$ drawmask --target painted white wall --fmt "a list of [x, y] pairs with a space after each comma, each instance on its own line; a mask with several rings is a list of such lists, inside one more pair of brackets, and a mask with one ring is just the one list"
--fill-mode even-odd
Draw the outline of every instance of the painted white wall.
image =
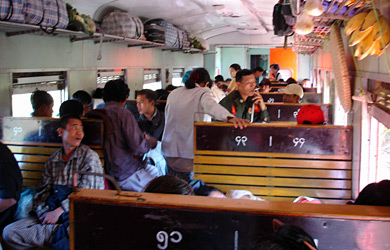
[[298, 54], [298, 75], [297, 73], [298, 78], [297, 81], [301, 81], [306, 78], [310, 79], [310, 76], [311, 60], [309, 55]]
[[89, 41], [70, 42], [69, 38], [65, 37], [60, 37], [29, 35], [20, 35], [11, 37], [7, 37], [4, 32], [0, 32], [0, 84], [1, 82], [0, 93], [1, 100], [0, 115], [10, 115], [10, 111], [11, 101], [9, 96], [10, 80], [9, 73], [17, 71], [46, 71], [63, 70], [68, 72], [68, 80], [69, 96], [79, 89], [83, 89], [91, 93], [96, 87], [96, 73], [98, 69], [112, 69], [119, 68], [127, 70], [127, 82], [131, 91], [130, 97], [134, 97], [134, 90], [138, 89], [142, 89], [144, 68], [162, 68], [163, 73], [162, 77], [165, 81], [165, 68], [184, 68], [203, 67], [203, 54], [187, 54], [179, 52], [164, 51], [160, 49], [144, 49], [137, 47], [128, 48], [125, 44], [104, 43], [102, 47], [102, 60], [96, 60], [99, 53], [99, 44]]

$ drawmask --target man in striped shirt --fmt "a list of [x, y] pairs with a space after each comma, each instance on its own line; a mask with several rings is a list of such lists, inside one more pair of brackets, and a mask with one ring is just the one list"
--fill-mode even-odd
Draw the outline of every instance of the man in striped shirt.
[[[84, 134], [82, 122], [79, 117], [72, 115], [67, 115], [61, 118], [60, 125], [57, 131], [62, 138], [63, 147], [50, 156], [46, 161], [41, 182], [34, 197], [34, 209], [35, 215], [20, 220], [9, 225], [4, 229], [3, 236], [7, 243], [16, 249], [44, 248], [53, 247], [59, 249], [51, 243], [65, 244], [64, 250], [69, 242], [66, 236], [69, 230], [68, 223], [69, 202], [68, 197], [72, 190], [73, 178], [74, 171], [83, 171], [95, 173], [103, 173], [103, 169], [98, 154], [85, 145], [81, 144]], [[102, 177], [87, 175], [79, 175], [78, 178], [79, 187], [93, 189], [104, 189], [104, 181]], [[60, 231], [64, 232], [65, 237], [57, 236]]]

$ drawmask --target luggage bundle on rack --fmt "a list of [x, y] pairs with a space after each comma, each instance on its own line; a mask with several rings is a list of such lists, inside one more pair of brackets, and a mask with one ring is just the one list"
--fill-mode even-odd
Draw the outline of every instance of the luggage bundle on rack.
[[6, 21], [39, 25], [42, 27], [59, 28], [66, 28], [69, 21], [65, 3], [63, 0], [0, 0], [0, 21]]
[[142, 22], [139, 17], [130, 15], [129, 13], [118, 10], [115, 10], [104, 17], [102, 22], [101, 27], [105, 33], [118, 36], [131, 38], [136, 39], [140, 39], [144, 32], [144, 26]]
[[[163, 43], [167, 46], [180, 49], [184, 47], [185, 31], [174, 26], [173, 24], [163, 20], [164, 19], [153, 19], [145, 22], [145, 35], [147, 39], [154, 42]], [[187, 46], [190, 41], [187, 36]]]

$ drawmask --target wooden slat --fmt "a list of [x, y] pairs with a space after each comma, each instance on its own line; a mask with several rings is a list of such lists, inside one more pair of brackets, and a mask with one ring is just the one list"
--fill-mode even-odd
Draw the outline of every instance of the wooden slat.
[[312, 179], [298, 178], [262, 177], [235, 176], [217, 175], [195, 174], [193, 179], [200, 179], [209, 184], [230, 184], [249, 185], [266, 186], [295, 187], [318, 188], [346, 189], [351, 189], [351, 181], [347, 180], [322, 180]]
[[38, 162], [45, 163], [49, 156], [32, 155], [18, 154], [14, 154], [15, 158], [18, 162]]
[[58, 147], [44, 147], [26, 146], [14, 146], [8, 145], [8, 147], [15, 155], [15, 153], [24, 154], [33, 154], [50, 155], [54, 153], [54, 152], [58, 150]]
[[258, 187], [254, 186], [232, 185], [220, 185], [211, 185], [217, 188], [224, 192], [227, 192], [231, 190], [247, 190], [251, 192], [255, 195], [260, 197], [267, 196], [275, 196], [290, 197], [307, 196], [320, 199], [324, 198], [343, 199], [351, 199], [351, 191], [349, 190], [318, 189], [297, 188], [275, 187]]
[[40, 180], [24, 179], [23, 180], [23, 187], [35, 187], [39, 185]]
[[[345, 170], [337, 170], [309, 169], [287, 168], [256, 167], [249, 167], [212, 165], [194, 165], [194, 172], [201, 174], [207, 173], [208, 174], [216, 174], [237, 175], [260, 176], [288, 177], [300, 177], [315, 178], [338, 179], [351, 179], [351, 171]], [[301, 166], [305, 167], [303, 163]]]
[[42, 171], [44, 167], [44, 164], [38, 163], [27, 163], [19, 162], [18, 164], [20, 169], [23, 170]]
[[260, 166], [279, 167], [304, 168], [327, 169], [351, 169], [352, 165], [350, 161], [335, 161], [313, 160], [306, 160], [282, 159], [260, 158], [245, 157], [207, 156], [203, 156], [195, 155], [194, 162], [195, 165], [204, 164], [229, 165], [242, 166]]
[[23, 178], [30, 179], [34, 179], [41, 180], [42, 176], [42, 172], [28, 171], [21, 171], [22, 175]]
[[[321, 203], [324, 204], [332, 204], [345, 205], [348, 200], [344, 200], [330, 199], [320, 199]], [[295, 198], [283, 197], [267, 197], [265, 198], [266, 200], [275, 201], [292, 202], [296, 199]]]

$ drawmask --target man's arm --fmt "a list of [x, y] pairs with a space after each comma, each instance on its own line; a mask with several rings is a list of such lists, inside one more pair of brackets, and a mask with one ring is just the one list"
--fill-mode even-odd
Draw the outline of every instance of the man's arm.
[[15, 204], [16, 204], [17, 201], [16, 200], [12, 198], [8, 198], [4, 199], [5, 198], [0, 198], [0, 213], [4, 212], [6, 210]]

